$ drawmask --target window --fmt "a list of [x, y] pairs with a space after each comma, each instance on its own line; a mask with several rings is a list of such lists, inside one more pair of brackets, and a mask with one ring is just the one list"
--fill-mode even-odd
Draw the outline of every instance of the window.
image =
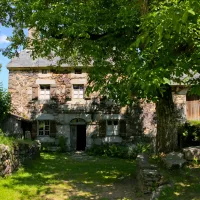
[[82, 99], [83, 98], [84, 90], [84, 86], [82, 85], [73, 85], [73, 98], [79, 99], [77, 98]]
[[46, 74], [49, 73], [49, 70], [45, 69], [42, 69], [42, 74]]
[[107, 120], [106, 129], [106, 135], [118, 135], [119, 125], [118, 120]]
[[50, 133], [50, 121], [46, 120], [44, 121], [38, 121], [39, 125], [39, 135], [43, 136], [51, 134]]
[[49, 100], [50, 98], [50, 85], [40, 85], [39, 98], [41, 100]]
[[82, 74], [82, 69], [75, 69], [75, 74]]

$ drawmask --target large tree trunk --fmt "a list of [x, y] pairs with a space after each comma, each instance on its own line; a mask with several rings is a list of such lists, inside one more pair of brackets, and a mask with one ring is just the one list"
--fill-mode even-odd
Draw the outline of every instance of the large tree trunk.
[[176, 106], [174, 105], [172, 95], [171, 86], [167, 85], [166, 84], [166, 89], [164, 93], [159, 95], [159, 99], [157, 103], [156, 104], [157, 124], [156, 146], [157, 153], [162, 152], [167, 153], [171, 151], [173, 151], [177, 149], [178, 139], [178, 135], [177, 131], [178, 127], [178, 123]]

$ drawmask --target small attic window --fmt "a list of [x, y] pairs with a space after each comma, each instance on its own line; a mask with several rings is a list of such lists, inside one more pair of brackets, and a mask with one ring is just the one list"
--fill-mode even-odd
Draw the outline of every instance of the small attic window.
[[75, 69], [75, 74], [82, 74], [82, 69]]
[[42, 74], [48, 74], [49, 72], [50, 71], [46, 69], [42, 69], [41, 73], [42, 71]]

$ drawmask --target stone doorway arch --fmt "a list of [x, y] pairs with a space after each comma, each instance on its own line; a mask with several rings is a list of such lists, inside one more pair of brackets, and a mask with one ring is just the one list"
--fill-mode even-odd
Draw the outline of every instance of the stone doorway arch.
[[80, 118], [75, 118], [70, 121], [70, 147], [72, 151], [76, 151], [74, 150], [80, 151], [84, 151], [86, 146], [86, 121], [84, 119]]

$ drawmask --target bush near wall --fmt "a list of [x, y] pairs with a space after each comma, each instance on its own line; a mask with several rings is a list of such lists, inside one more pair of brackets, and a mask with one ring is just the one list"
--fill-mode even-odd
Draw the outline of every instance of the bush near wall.
[[184, 124], [184, 125], [179, 128], [179, 135], [180, 141], [179, 139], [180, 146], [181, 148], [185, 147], [194, 146], [199, 146], [200, 144], [200, 121], [189, 121]]
[[147, 153], [152, 152], [152, 147], [150, 143], [149, 144], [145, 143], [139, 143], [135, 144], [130, 144], [126, 145], [116, 144], [109, 144], [97, 145], [93, 145], [89, 150], [88, 148], [87, 152], [89, 155], [95, 155], [113, 157], [128, 159], [135, 159], [139, 153]]
[[29, 159], [33, 159], [40, 156], [40, 151], [39, 146], [37, 142], [28, 141], [20, 140], [15, 140], [11, 138], [5, 138], [7, 137], [1, 135], [0, 138], [0, 143], [6, 143], [4, 144], [0, 144], [0, 176], [5, 176], [12, 173], [14, 171], [18, 169], [20, 165], [24, 163], [24, 161]]

